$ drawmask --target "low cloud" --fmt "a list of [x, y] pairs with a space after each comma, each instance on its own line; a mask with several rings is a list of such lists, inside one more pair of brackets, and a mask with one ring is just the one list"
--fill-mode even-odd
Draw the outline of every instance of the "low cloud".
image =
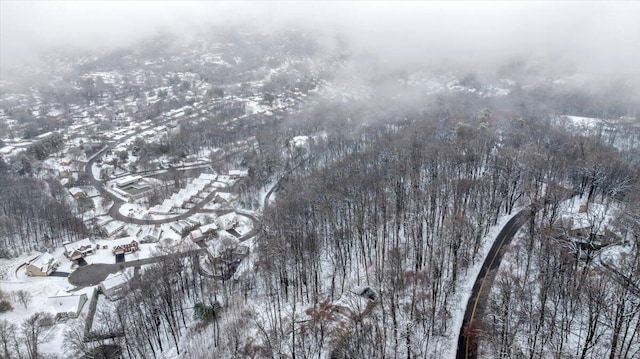
[[600, 75], [623, 74], [640, 79], [640, 2], [339, 2], [126, 2], [114, 1], [80, 2], [0, 2], [1, 67], [17, 64], [34, 57], [42, 51], [61, 48], [106, 50], [130, 45], [159, 31], [189, 35], [212, 26], [256, 25], [265, 31], [282, 27], [302, 26], [329, 36], [342, 35], [357, 52], [373, 55], [381, 64], [396, 68], [455, 66], [482, 71], [491, 71], [508, 59], [522, 59]]

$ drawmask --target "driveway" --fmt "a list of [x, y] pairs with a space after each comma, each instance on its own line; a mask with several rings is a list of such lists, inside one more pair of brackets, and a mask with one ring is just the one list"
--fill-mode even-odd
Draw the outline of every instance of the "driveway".
[[68, 279], [69, 283], [77, 287], [83, 287], [96, 285], [107, 278], [108, 275], [119, 271], [129, 267], [136, 267], [148, 264], [159, 262], [168, 257], [174, 258], [179, 257], [185, 257], [197, 254], [206, 250], [202, 249], [185, 252], [137, 260], [122, 263], [106, 264], [101, 263], [88, 265], [77, 269], [69, 275]]

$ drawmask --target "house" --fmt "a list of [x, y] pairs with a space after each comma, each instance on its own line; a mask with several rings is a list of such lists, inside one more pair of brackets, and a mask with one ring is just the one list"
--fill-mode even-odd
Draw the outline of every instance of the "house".
[[161, 235], [163, 231], [160, 227], [146, 227], [142, 232], [139, 238], [141, 243], [154, 243], [159, 241], [161, 237]]
[[216, 222], [205, 225], [204, 225], [194, 230], [189, 233], [189, 238], [193, 241], [195, 242], [203, 240], [211, 236], [217, 229], [218, 228]]
[[233, 200], [234, 199], [232, 194], [228, 192], [217, 192], [214, 199], [214, 203], [225, 204], [226, 204]]
[[125, 224], [123, 222], [115, 221], [112, 221], [108, 222], [102, 226], [106, 233], [109, 237], [113, 236], [124, 228]]
[[113, 300], [123, 297], [126, 292], [130, 289], [130, 281], [133, 277], [133, 269], [131, 268], [126, 269], [126, 270], [116, 273], [109, 274], [106, 279], [101, 282], [99, 286], [100, 291], [105, 295], [108, 299]]
[[59, 264], [50, 253], [44, 253], [39, 256], [30, 262], [26, 267], [27, 275], [32, 276], [47, 276], [56, 270]]
[[227, 230], [228, 230], [232, 229], [237, 226], [239, 222], [238, 217], [235, 212], [231, 212], [219, 217], [216, 219], [216, 223], [220, 229]]
[[249, 173], [249, 171], [247, 170], [230, 170], [229, 173], [229, 177], [231, 177], [233, 179], [238, 179], [244, 177], [248, 177]]
[[47, 300], [47, 306], [55, 316], [56, 320], [63, 320], [69, 318], [77, 318], [79, 315], [84, 305], [87, 301], [87, 295], [83, 293], [79, 295], [64, 295], [49, 297]]
[[76, 199], [82, 198], [87, 196], [85, 191], [80, 188], [76, 187], [73, 187], [69, 189], [69, 193]]
[[95, 253], [95, 249], [92, 243], [89, 238], [87, 238], [71, 243], [63, 243], [64, 251], [65, 256], [71, 260], [76, 260], [84, 257], [87, 255]]
[[122, 238], [116, 239], [112, 241], [112, 253], [115, 255], [122, 254], [133, 253], [139, 250], [139, 244], [135, 237], [126, 237]]
[[150, 214], [166, 215], [170, 214], [174, 212], [174, 208], [177, 207], [173, 200], [169, 199], [165, 199], [161, 205], [157, 205], [151, 208], [149, 211]]
[[189, 228], [191, 228], [195, 225], [193, 223], [186, 220], [178, 220], [180, 221], [173, 222], [170, 224], [170, 228], [178, 234], [183, 236], [184, 231]]

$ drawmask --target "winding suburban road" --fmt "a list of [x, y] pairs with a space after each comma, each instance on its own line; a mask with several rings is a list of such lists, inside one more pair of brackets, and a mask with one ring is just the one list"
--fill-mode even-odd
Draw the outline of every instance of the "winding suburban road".
[[520, 211], [507, 222], [495, 240], [484, 261], [480, 271], [477, 277], [467, 304], [465, 313], [458, 340], [456, 359], [475, 359], [477, 356], [477, 343], [474, 339], [478, 329], [474, 322], [477, 318], [481, 317], [483, 312], [482, 303], [488, 294], [493, 280], [492, 272], [499, 267], [504, 253], [503, 248], [510, 243], [514, 236], [529, 217], [531, 213], [531, 209], [527, 208]]
[[[168, 256], [160, 256], [115, 264], [101, 263], [91, 264], [77, 269], [68, 276], [69, 283], [78, 287], [82, 287], [100, 284], [110, 273], [115, 273], [127, 267], [134, 267], [159, 262]], [[113, 203], [107, 212], [109, 216], [122, 222], [143, 225], [163, 224], [188, 218], [197, 212], [210, 213], [221, 215], [232, 212], [234, 210], [207, 210], [202, 208], [208, 203], [214, 199], [218, 191], [214, 191], [193, 207], [185, 212], [168, 218], [158, 219], [140, 219], [129, 217], [120, 213], [120, 208], [126, 202], [118, 196], [111, 196]], [[85, 165], [85, 171], [89, 177], [90, 183], [102, 194], [109, 192], [102, 181], [93, 176], [93, 166], [99, 157], [108, 150], [112, 149], [119, 143], [137, 134], [137, 132], [126, 136], [118, 142], [112, 140], [90, 157]], [[242, 242], [258, 234], [261, 228], [260, 220], [252, 214], [241, 210], [236, 210], [237, 215], [248, 218], [252, 223], [252, 228], [246, 233], [239, 236], [238, 240]], [[169, 255], [183, 257], [206, 252], [206, 248]], [[194, 166], [174, 167], [175, 170], [194, 168]], [[157, 171], [147, 171], [153, 173]]]

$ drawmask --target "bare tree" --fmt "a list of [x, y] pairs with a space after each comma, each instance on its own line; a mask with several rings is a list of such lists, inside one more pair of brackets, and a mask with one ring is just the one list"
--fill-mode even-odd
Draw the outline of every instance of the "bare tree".
[[5, 319], [0, 322], [0, 342], [2, 354], [1, 356], [4, 358], [11, 359], [13, 350], [11, 350], [11, 347], [16, 348], [17, 339], [16, 332], [16, 326]]
[[28, 305], [31, 301], [32, 299], [32, 295], [29, 291], [25, 290], [18, 290], [15, 294], [18, 301], [23, 304], [24, 308], [27, 309]]
[[38, 351], [39, 345], [48, 341], [51, 340], [51, 336], [50, 329], [54, 322], [54, 318], [51, 314], [43, 312], [38, 312], [27, 319], [22, 323], [20, 331], [23, 337], [29, 359], [38, 359], [39, 357]]

